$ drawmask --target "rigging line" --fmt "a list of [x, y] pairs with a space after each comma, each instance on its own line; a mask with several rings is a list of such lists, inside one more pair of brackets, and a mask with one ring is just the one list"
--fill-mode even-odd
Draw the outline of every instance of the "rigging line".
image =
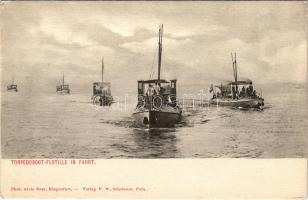
[[150, 75], [150, 80], [152, 78], [155, 72], [154, 71], [154, 64], [156, 57], [157, 53], [158, 52], [154, 51], [154, 56], [151, 68]]
[[152, 72], [151, 77], [152, 79], [155, 73], [155, 69], [154, 65], [156, 60], [156, 58], [158, 54], [158, 52], [156, 51], [154, 51], [154, 56], [152, 64], [152, 68], [151, 70]]
[[236, 73], [238, 81], [239, 79], [239, 73], [238, 70], [239, 72], [238, 68], [239, 70], [238, 63], [236, 60]]
[[238, 67], [238, 63], [237, 65], [237, 78], [239, 81], [239, 76]]

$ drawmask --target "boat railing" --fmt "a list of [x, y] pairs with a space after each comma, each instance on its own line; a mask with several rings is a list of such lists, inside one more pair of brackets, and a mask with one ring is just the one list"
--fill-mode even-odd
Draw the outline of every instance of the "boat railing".
[[164, 106], [165, 105], [169, 106], [174, 107], [178, 106], [178, 102], [175, 95], [165, 94], [161, 94], [159, 95], [150, 95], [152, 96], [144, 95], [138, 95], [138, 99], [137, 108], [142, 108], [151, 109], [155, 108], [158, 109]]
[[69, 85], [60, 85], [56, 86], [57, 91], [65, 90], [69, 90]]
[[9, 85], [8, 84], [7, 89], [16, 89], [17, 87], [17, 85]]

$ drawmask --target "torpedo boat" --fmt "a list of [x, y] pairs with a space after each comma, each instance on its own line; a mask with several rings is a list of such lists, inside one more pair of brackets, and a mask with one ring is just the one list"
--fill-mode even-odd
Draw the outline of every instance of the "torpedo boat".
[[59, 94], [70, 94], [70, 89], [68, 84], [65, 84], [64, 75], [64, 74], [63, 72], [62, 83], [56, 86], [56, 92]]
[[233, 55], [231, 52], [232, 63], [233, 69], [234, 81], [229, 81], [226, 83], [213, 86], [213, 83], [210, 88], [210, 92], [213, 94], [209, 103], [221, 106], [229, 106], [235, 108], [243, 109], [256, 108], [262, 108], [264, 105], [264, 100], [262, 97], [262, 93], [260, 94], [257, 93], [253, 86], [253, 82], [250, 79], [240, 80], [238, 78], [237, 68], [236, 53]]
[[162, 49], [162, 45], [163, 25], [161, 25], [159, 29], [158, 64], [158, 75], [157, 79], [143, 80], [138, 80], [138, 102], [133, 114], [134, 122], [137, 127], [152, 129], [150, 128], [165, 128], [172, 127], [181, 120], [182, 112], [181, 108], [177, 105], [176, 86], [177, 80], [172, 80], [168, 81], [160, 78], [161, 62]]
[[14, 79], [13, 77], [12, 83], [8, 85], [7, 86], [7, 91], [12, 92], [18, 92], [17, 86], [18, 85], [14, 83]]
[[102, 81], [100, 82], [94, 82], [93, 85], [93, 93], [92, 100], [94, 104], [98, 104], [101, 106], [111, 106], [111, 105], [113, 102], [113, 98], [111, 94], [111, 83], [109, 82], [104, 82], [104, 59], [102, 59]]

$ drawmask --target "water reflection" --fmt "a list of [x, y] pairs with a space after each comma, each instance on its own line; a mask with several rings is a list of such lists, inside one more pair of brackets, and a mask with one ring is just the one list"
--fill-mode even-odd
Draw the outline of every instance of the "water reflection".
[[176, 134], [176, 129], [134, 129], [133, 132], [133, 139], [136, 146], [140, 151], [140, 158], [164, 158], [177, 157], [176, 154], [178, 150], [176, 146], [177, 139]]
[[103, 109], [90, 103], [88, 95], [79, 95], [75, 94], [64, 96], [54, 94], [42, 95], [27, 95], [12, 93], [1, 96], [1, 129], [2, 154], [3, 158], [180, 158], [236, 158], [240, 157], [255, 158], [297, 158], [306, 156], [307, 142], [306, 138], [308, 114], [307, 109], [307, 94], [303, 91], [293, 90], [282, 93], [278, 90], [267, 97], [266, 106], [261, 112], [253, 111], [245, 111], [223, 107], [195, 110], [186, 108], [183, 112], [183, 120], [173, 129], [162, 129], [146, 130], [134, 128], [130, 110], [121, 112], [113, 109]]

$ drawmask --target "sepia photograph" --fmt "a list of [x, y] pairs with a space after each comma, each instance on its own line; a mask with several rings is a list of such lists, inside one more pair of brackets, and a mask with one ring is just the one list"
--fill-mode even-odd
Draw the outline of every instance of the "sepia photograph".
[[294, 158], [307, 158], [308, 109], [307, 98], [307, 25], [306, 1], [263, 1], [259, 2], [231, 1], [120, 1], [1, 1], [1, 154], [3, 159], [163, 159], [245, 158], [251, 159]]

